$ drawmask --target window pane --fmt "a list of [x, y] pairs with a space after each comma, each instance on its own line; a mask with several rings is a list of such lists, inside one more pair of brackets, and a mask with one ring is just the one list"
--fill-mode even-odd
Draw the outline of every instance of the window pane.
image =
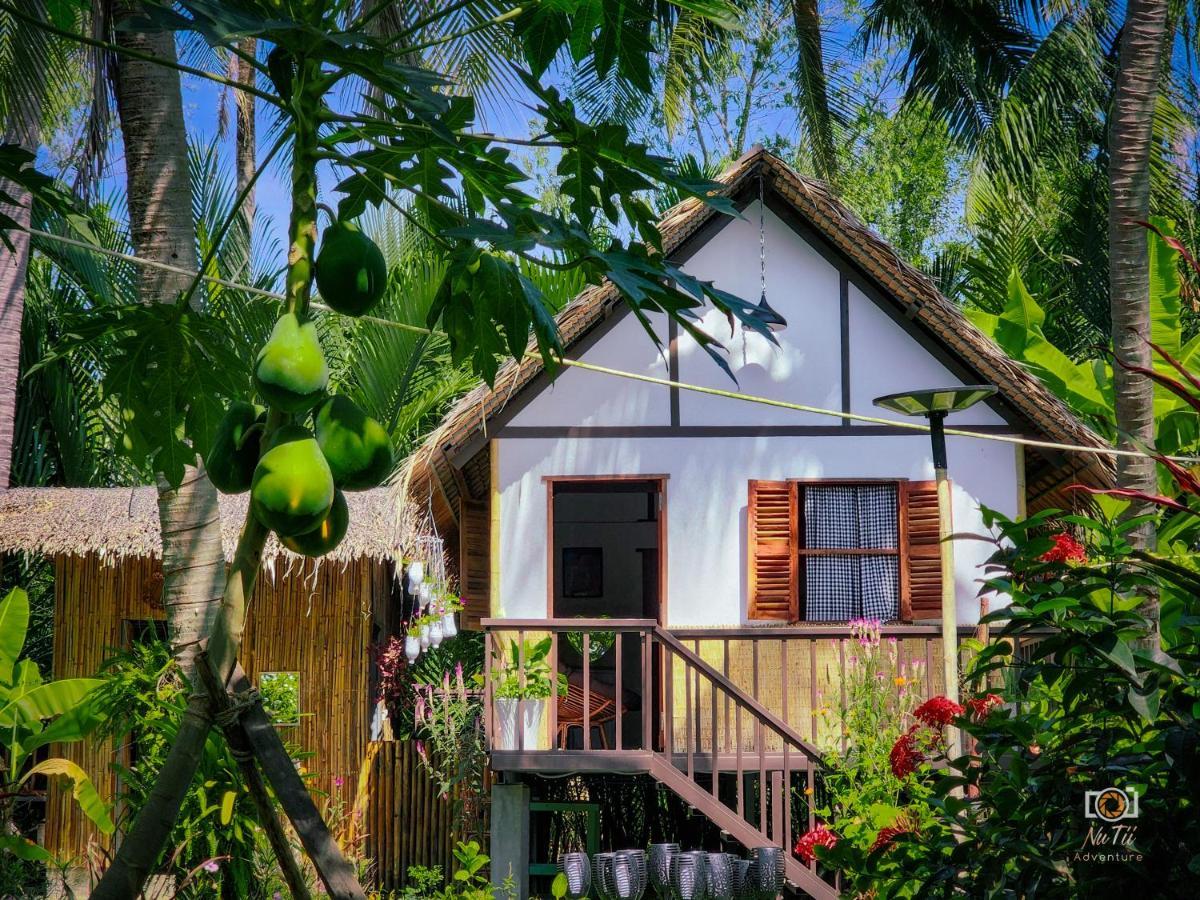
[[894, 556], [878, 557], [870, 556], [861, 558], [861, 590], [862, 605], [860, 615], [866, 618], [888, 621], [899, 618], [898, 598], [899, 594], [899, 559]]
[[897, 485], [892, 484], [859, 486], [855, 489], [860, 527], [860, 541], [857, 546], [866, 549], [898, 549], [898, 539]]
[[858, 512], [855, 486], [833, 485], [825, 486], [805, 485], [802, 489], [804, 497], [805, 535], [805, 547], [812, 549], [836, 548], [841, 549], [857, 548], [859, 544]]
[[805, 524], [805, 547], [811, 549], [898, 549], [897, 488], [894, 484], [867, 484], [863, 485], [807, 485], [803, 487]]
[[861, 607], [860, 581], [861, 557], [834, 556], [830, 557], [809, 557], [804, 560], [805, 582], [805, 619], [812, 621], [846, 621], [859, 616]]

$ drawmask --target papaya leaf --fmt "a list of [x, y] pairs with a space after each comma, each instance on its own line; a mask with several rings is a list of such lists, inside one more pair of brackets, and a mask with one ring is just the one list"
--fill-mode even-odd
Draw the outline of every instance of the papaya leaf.
[[52, 758], [39, 763], [28, 770], [19, 782], [23, 784], [35, 775], [60, 776], [70, 779], [73, 783], [73, 796], [86, 816], [103, 834], [111, 834], [115, 829], [108, 808], [84, 770], [77, 764], [69, 760], [58, 758]]

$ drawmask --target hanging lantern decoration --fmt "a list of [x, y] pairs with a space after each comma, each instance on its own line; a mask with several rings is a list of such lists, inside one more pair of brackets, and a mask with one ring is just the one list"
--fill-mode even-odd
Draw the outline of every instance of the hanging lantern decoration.
[[420, 641], [419, 637], [412, 635], [406, 635], [404, 645], [404, 652], [407, 659], [410, 664], [414, 663], [419, 656], [421, 651]]
[[754, 316], [766, 325], [771, 332], [777, 332], [786, 328], [787, 323], [783, 316], [774, 309], [767, 301], [766, 286], [765, 247], [765, 213], [764, 180], [760, 169], [758, 180], [759, 194], [759, 220], [760, 260], [760, 299], [754, 312]]

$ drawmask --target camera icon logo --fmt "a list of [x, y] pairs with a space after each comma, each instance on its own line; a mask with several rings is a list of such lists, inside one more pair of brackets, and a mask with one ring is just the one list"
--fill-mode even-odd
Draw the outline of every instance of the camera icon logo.
[[1084, 803], [1085, 819], [1099, 819], [1105, 822], [1114, 823], [1127, 819], [1136, 819], [1139, 815], [1139, 796], [1135, 789], [1125, 790], [1115, 787], [1109, 787], [1101, 790], [1085, 792]]

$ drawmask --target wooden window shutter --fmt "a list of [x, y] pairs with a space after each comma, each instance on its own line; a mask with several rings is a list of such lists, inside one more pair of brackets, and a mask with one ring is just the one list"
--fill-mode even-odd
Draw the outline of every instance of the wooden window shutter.
[[902, 514], [900, 518], [902, 559], [900, 618], [907, 621], [937, 619], [941, 617], [942, 589], [940, 534], [936, 481], [901, 482]]
[[747, 542], [749, 550], [748, 571], [748, 618], [760, 620], [794, 621], [798, 618], [797, 493], [795, 484], [784, 481], [768, 481], [750, 480], [749, 486]]
[[460, 591], [464, 605], [462, 616], [462, 627], [473, 630], [480, 630], [480, 620], [490, 615], [490, 553], [491, 547], [489, 505], [485, 503], [470, 501], [463, 498], [460, 502], [459, 526], [460, 530], [459, 553]]

